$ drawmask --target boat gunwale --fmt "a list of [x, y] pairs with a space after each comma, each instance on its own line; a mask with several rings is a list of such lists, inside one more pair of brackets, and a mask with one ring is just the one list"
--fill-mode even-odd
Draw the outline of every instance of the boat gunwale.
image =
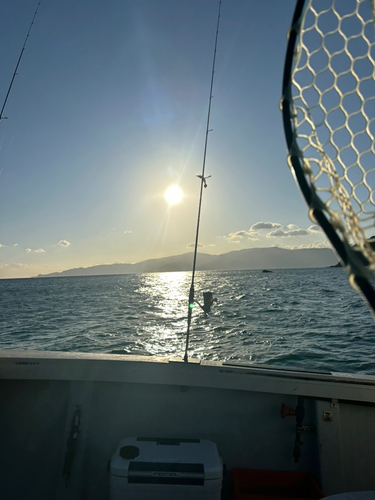
[[279, 394], [301, 395], [323, 400], [330, 399], [346, 401], [375, 403], [375, 377], [370, 375], [343, 374], [339, 373], [325, 374], [291, 371], [285, 369], [244, 365], [239, 366], [216, 361], [193, 359], [186, 363], [179, 358], [90, 353], [80, 353], [45, 351], [0, 350], [0, 380], [64, 380], [69, 381], [137, 383], [144, 384], [218, 389]]

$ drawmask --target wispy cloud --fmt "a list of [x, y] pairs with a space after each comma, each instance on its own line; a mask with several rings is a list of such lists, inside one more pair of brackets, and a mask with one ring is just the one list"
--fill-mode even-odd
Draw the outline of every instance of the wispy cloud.
[[332, 248], [330, 244], [327, 240], [323, 240], [325, 241], [317, 241], [313, 243], [310, 245], [302, 245], [301, 249], [302, 248]]
[[273, 229], [282, 228], [282, 225], [278, 223], [266, 222], [259, 222], [257, 223], [252, 225], [250, 229], [250, 231], [254, 231], [264, 229]]
[[274, 247], [288, 249], [292, 250], [303, 249], [316, 249], [327, 248], [331, 248], [331, 246], [327, 240], [323, 241], [317, 241], [313, 243], [309, 244], [295, 245], [291, 245], [277, 244], [271, 245]]
[[305, 236], [310, 234], [308, 230], [302, 229], [296, 229], [288, 231], [285, 231], [281, 229], [279, 229], [266, 234], [267, 238], [278, 237], [288, 237]]
[[309, 227], [308, 230], [311, 233], [317, 233], [321, 232], [321, 230], [320, 226], [316, 225], [313, 225]]
[[41, 248], [39, 249], [33, 250], [29, 248], [28, 248], [24, 250], [26, 251], [25, 252], [29, 253], [33, 252], [34, 253], [43, 253], [47, 252], [45, 250]]
[[216, 247], [216, 245], [214, 244], [210, 244], [207, 246], [212, 247]]
[[[0, 248], [4, 248], [8, 246], [7, 245], [1, 244], [0, 242]], [[14, 247], [18, 246], [18, 243], [13, 243], [15, 244], [9, 245], [10, 246]]]
[[294, 224], [290, 224], [285, 226], [290, 230], [286, 231], [282, 229], [278, 229], [274, 231], [272, 231], [266, 235], [268, 238], [275, 237], [291, 237], [306, 236], [319, 233], [321, 232], [321, 228], [317, 225], [311, 225], [308, 229], [304, 229], [298, 228], [298, 226]]
[[130, 230], [126, 230], [125, 229], [124, 234], [130, 234], [133, 232]]
[[247, 232], [243, 230], [232, 233], [229, 233], [229, 239], [242, 239], [246, 234], [247, 236]]
[[242, 239], [246, 236], [251, 240], [257, 240], [256, 236], [260, 235], [259, 234], [258, 232], [242, 230], [232, 233], [229, 233], [229, 236], [226, 238], [229, 240], [238, 240]]
[[[299, 228], [296, 224], [292, 223], [283, 226], [282, 224], [274, 222], [257, 222], [251, 226], [249, 230], [241, 230], [229, 233], [228, 236], [222, 236], [222, 238], [227, 240], [228, 243], [240, 243], [246, 236], [249, 241], [259, 241], [260, 238], [279, 238], [304, 237], [313, 235], [321, 232], [319, 225], [312, 225], [307, 229]], [[267, 229], [273, 229], [265, 235]]]
[[[193, 248], [195, 247], [195, 243], [191, 243], [187, 245], [187, 248]], [[196, 246], [201, 247], [205, 247], [205, 245], [203, 244], [198, 243], [198, 245]]]
[[66, 240], [60, 240], [58, 243], [59, 246], [67, 247], [71, 245], [71, 243]]
[[0, 269], [14, 269], [25, 268], [30, 269], [28, 268], [33, 267], [28, 264], [18, 263], [11, 263], [7, 264], [0, 264]]

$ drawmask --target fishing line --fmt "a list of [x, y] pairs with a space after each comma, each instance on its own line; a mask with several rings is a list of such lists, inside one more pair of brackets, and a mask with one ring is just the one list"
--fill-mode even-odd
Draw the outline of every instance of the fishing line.
[[188, 362], [188, 350], [190, 329], [191, 323], [192, 311], [194, 303], [194, 284], [197, 252], [199, 231], [201, 208], [203, 191], [203, 187], [206, 186], [206, 181], [204, 176], [205, 172], [206, 157], [208, 140], [208, 135], [210, 131], [209, 127], [210, 123], [211, 104], [213, 95], [212, 94], [214, 78], [216, 57], [218, 36], [219, 30], [220, 16], [222, 0], [220, 0], [219, 4], [215, 42], [213, 60], [211, 79], [210, 92], [208, 108], [207, 122], [205, 140], [202, 169], [201, 180], [199, 203], [197, 221], [196, 236], [195, 243], [191, 285], [189, 294], [188, 315], [188, 320], [186, 342], [185, 349], [184, 362]]
[[28, 31], [20, 54], [9, 86], [3, 105], [0, 114], [0, 120], [3, 119], [8, 119], [5, 117], [3, 118], [3, 114], [9, 95], [13, 85], [14, 80], [17, 74], [17, 71], [23, 55], [33, 24], [38, 11], [41, 0], [38, 3]]

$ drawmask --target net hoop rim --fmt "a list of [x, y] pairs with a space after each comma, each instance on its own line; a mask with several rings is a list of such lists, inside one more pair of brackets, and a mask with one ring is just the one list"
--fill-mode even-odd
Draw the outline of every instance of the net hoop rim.
[[283, 76], [281, 106], [285, 138], [289, 155], [288, 162], [305, 200], [309, 208], [310, 217], [318, 222], [342, 263], [346, 268], [350, 277], [350, 281], [358, 287], [366, 298], [373, 311], [375, 311], [375, 292], [369, 281], [374, 278], [370, 270], [361, 263], [356, 253], [333, 226], [326, 215], [327, 209], [316, 194], [313, 185], [309, 184], [303, 168], [303, 156], [295, 140], [296, 136], [291, 108], [292, 98], [291, 92], [292, 82], [292, 73], [294, 65], [294, 57], [301, 24], [303, 19], [305, 4], [309, 4], [311, 0], [297, 0], [292, 22], [289, 33]]

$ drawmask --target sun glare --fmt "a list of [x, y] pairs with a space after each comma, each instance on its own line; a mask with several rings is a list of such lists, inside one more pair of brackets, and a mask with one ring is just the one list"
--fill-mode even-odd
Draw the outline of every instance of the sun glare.
[[180, 188], [179, 187], [175, 185], [168, 188], [164, 196], [166, 200], [170, 205], [175, 204], [181, 201], [182, 197], [182, 192]]

